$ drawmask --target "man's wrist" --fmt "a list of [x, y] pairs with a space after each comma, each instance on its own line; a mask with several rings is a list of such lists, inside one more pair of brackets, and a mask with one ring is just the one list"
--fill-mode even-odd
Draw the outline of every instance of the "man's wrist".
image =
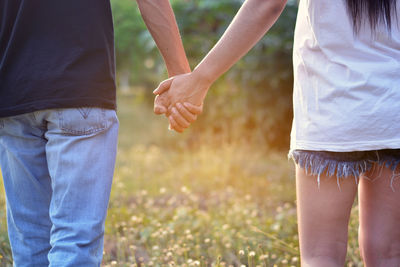
[[167, 67], [169, 77], [171, 77], [182, 74], [189, 73], [191, 72], [190, 66], [187, 61], [186, 62], [176, 63], [172, 65], [168, 64]]

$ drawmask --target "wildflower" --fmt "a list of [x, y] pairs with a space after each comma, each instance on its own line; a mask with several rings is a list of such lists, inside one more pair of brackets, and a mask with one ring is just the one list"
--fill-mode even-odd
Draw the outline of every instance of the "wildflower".
[[208, 239], [207, 237], [204, 241], [204, 243], [209, 243], [210, 241], [209, 237]]
[[257, 254], [253, 251], [250, 251], [249, 254], [250, 257], [253, 257]]
[[291, 208], [291, 204], [289, 203], [285, 203], [284, 206], [284, 208], [289, 209]]
[[245, 250], [239, 250], [239, 255], [243, 256], [245, 254], [244, 251]]
[[160, 193], [162, 194], [166, 193], [166, 188], [162, 187], [161, 189], [160, 187]]
[[189, 191], [187, 187], [186, 186], [182, 186], [181, 188], [181, 192], [184, 193], [189, 193]]
[[272, 225], [271, 229], [274, 231], [278, 232], [279, 231], [281, 227], [279, 223], [276, 223]]
[[137, 216], [133, 216], [129, 219], [133, 222], [136, 223], [140, 221], [138, 217]]

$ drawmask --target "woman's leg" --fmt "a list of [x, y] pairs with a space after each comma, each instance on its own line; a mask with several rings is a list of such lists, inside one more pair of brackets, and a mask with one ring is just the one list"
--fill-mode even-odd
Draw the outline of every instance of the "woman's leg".
[[297, 202], [299, 235], [302, 266], [310, 266], [323, 267], [337, 266], [344, 267], [347, 249], [348, 231], [348, 223], [353, 202], [357, 191], [357, 187], [353, 177], [340, 179], [340, 190], [338, 187], [336, 177], [326, 177], [326, 175], [321, 175], [321, 180], [320, 187], [318, 189], [317, 176], [307, 175], [304, 170], [297, 166], [296, 171]]
[[[400, 266], [400, 229], [399, 225], [400, 221], [400, 184], [396, 179], [393, 185], [395, 191], [392, 190], [391, 183], [393, 172], [390, 168], [382, 166], [376, 168], [373, 173], [367, 174], [370, 180], [364, 179], [360, 179], [359, 200], [360, 226], [359, 235], [360, 251], [366, 267], [396, 267]], [[400, 171], [398, 167], [396, 174]]]

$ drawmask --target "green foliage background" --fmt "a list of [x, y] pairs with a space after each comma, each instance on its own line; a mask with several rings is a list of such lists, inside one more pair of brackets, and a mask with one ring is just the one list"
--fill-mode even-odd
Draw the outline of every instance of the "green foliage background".
[[[291, 59], [293, 35], [297, 9], [297, 1], [289, 1], [282, 16], [271, 30], [252, 50], [212, 87], [207, 100], [204, 115], [193, 125], [192, 138], [209, 140], [212, 134], [212, 140], [219, 143], [223, 140], [229, 142], [253, 142], [268, 148], [288, 149], [288, 145], [292, 114], [292, 106], [291, 97], [293, 80]], [[135, 2], [130, 0], [112, 0], [112, 7], [114, 12], [117, 66], [119, 77], [129, 75], [130, 84], [134, 93], [141, 96], [145, 101], [151, 104], [153, 97], [150, 92], [166, 75], [164, 64], [151, 37], [142, 20]], [[226, 29], [243, 2], [242, 0], [172, 0], [172, 4], [181, 33], [188, 58], [192, 68], [206, 55]]]

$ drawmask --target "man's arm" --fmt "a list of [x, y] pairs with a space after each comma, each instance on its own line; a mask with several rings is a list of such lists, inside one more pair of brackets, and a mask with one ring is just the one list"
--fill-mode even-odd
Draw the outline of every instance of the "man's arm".
[[191, 72], [190, 68], [183, 46], [174, 14], [170, 4], [169, 0], [137, 0], [137, 1], [141, 14], [146, 25], [157, 45], [163, 57], [170, 77], [176, 75]]

